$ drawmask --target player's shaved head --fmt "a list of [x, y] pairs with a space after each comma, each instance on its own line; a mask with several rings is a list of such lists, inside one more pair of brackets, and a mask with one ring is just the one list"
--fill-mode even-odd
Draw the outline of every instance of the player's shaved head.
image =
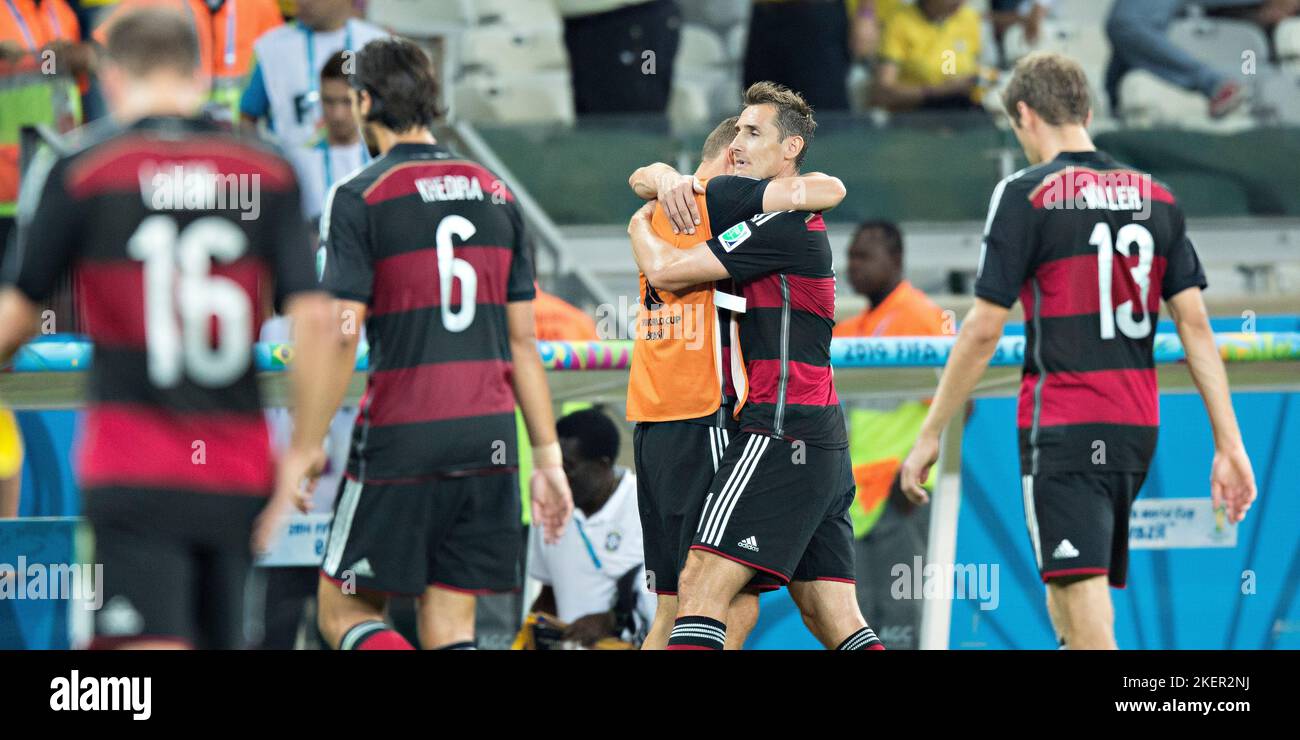
[[706, 139], [702, 150], [701, 159], [706, 162], [710, 161], [721, 155], [736, 135], [736, 127], [740, 116], [732, 116], [719, 123]]
[[199, 47], [193, 23], [179, 12], [159, 7], [142, 7], [127, 12], [113, 20], [107, 36], [107, 54], [111, 61], [132, 77], [143, 77], [160, 68], [165, 68], [185, 76], [191, 75], [198, 69]]

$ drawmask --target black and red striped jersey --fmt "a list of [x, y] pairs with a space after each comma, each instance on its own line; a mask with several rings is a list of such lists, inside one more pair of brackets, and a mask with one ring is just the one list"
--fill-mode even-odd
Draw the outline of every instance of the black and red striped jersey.
[[251, 352], [265, 309], [297, 292], [316, 290], [308, 229], [298, 212], [299, 188], [290, 165], [270, 149], [222, 132], [212, 123], [194, 119], [159, 117], [143, 119], [121, 130], [100, 133], [67, 156], [36, 159], [25, 187], [34, 188], [20, 211], [18, 258], [7, 277], [33, 302], [47, 301], [61, 276], [70, 269], [82, 327], [95, 344], [79, 456], [79, 475], [83, 488], [148, 488], [266, 495], [273, 485], [273, 465]]
[[975, 290], [978, 297], [1008, 308], [1019, 298], [1026, 313], [1026, 352], [1017, 414], [1023, 473], [1057, 471], [1145, 471], [1154, 453], [1160, 417], [1153, 348], [1160, 301], [1189, 288], [1206, 288], [1205, 274], [1186, 232], [1183, 214], [1168, 188], [1145, 173], [1119, 163], [1099, 151], [1064, 152], [1054, 160], [1022, 171], [998, 183], [991, 201]]
[[321, 222], [324, 286], [338, 297], [367, 304], [366, 332], [370, 348], [368, 382], [354, 430], [348, 475], [362, 481], [392, 481], [513, 469], [517, 464], [517, 438], [511, 356], [506, 311], [509, 302], [533, 300], [534, 278], [522, 217], [508, 185], [479, 164], [456, 156], [443, 146], [431, 144], [398, 144], [382, 157], [330, 190]]
[[746, 302], [746, 312], [736, 318], [739, 325], [740, 350], [748, 378], [748, 391], [739, 415], [741, 429], [826, 448], [847, 448], [846, 425], [833, 382], [830, 349], [835, 310], [835, 281], [830, 247], [822, 214], [788, 211], [760, 214], [732, 226], [707, 242], [709, 247], [741, 289]]

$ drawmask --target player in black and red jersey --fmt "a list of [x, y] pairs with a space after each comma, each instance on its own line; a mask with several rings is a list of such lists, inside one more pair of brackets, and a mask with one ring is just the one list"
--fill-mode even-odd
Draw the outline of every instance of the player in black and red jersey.
[[[346, 476], [336, 506], [319, 584], [320, 628], [330, 644], [345, 649], [410, 648], [408, 643], [382, 621], [385, 602], [391, 594], [419, 597], [419, 642], [426, 648], [473, 648], [476, 595], [520, 588], [522, 535], [517, 470], [515, 407], [521, 407], [533, 446], [532, 501], [535, 525], [543, 527], [548, 542], [560, 536], [572, 507], [533, 326], [534, 277], [520, 211], [508, 186], [491, 172], [437, 144], [430, 132], [439, 91], [427, 56], [408, 40], [372, 41], [357, 54], [353, 79], [366, 136], [381, 158], [330, 189], [322, 217], [323, 283], [338, 299], [339, 321], [354, 348], [364, 320], [370, 348], [368, 387], [360, 404]], [[352, 368], [343, 362], [333, 369], [333, 401], [341, 400]]]
[[[702, 282], [732, 278], [740, 285], [746, 306], [739, 323], [739, 346], [747, 376], [748, 394], [738, 402], [739, 433], [730, 440], [702, 506], [695, 511], [696, 530], [679, 579], [677, 614], [667, 649], [721, 649], [727, 640], [726, 614], [733, 597], [756, 578], [788, 586], [810, 629], [825, 646], [846, 649], [879, 649], [880, 642], [863, 619], [855, 597], [850, 508], [855, 491], [844, 419], [833, 384], [829, 358], [835, 294], [831, 252], [821, 214], [792, 211], [764, 213], [723, 230], [705, 243], [687, 249], [675, 248], [651, 229], [652, 203], [635, 215], [628, 228], [636, 261], [652, 285], [671, 291]], [[796, 175], [816, 127], [809, 106], [795, 92], [774, 83], [757, 83], [748, 89], [731, 150], [736, 174], [763, 179]]]
[[1018, 417], [1023, 497], [1033, 552], [1047, 589], [1048, 608], [1060, 642], [1070, 648], [1114, 648], [1113, 611], [1107, 586], [1123, 587], [1127, 576], [1129, 511], [1146, 475], [1156, 444], [1159, 405], [1153, 347], [1161, 297], [1165, 300], [1186, 350], [1188, 366], [1208, 410], [1216, 447], [1210, 474], [1214, 506], [1223, 506], [1234, 523], [1242, 520], [1257, 490], [1232, 406], [1227, 379], [1202, 300], [1206, 278], [1186, 232], [1183, 214], [1168, 187], [1096, 150], [1087, 132], [1091, 116], [1087, 79], [1078, 64], [1057, 54], [1033, 54], [1018, 64], [1004, 96], [1010, 122], [1032, 166], [1003, 180], [993, 192], [975, 288], [975, 304], [961, 328], [921, 434], [901, 469], [901, 486], [915, 502], [928, 498], [920, 484], [937, 458], [940, 432], [969, 396], [998, 343], [1009, 308], [1019, 299], [1026, 314], [1026, 350]]
[[[252, 557], [249, 536], [274, 487], [274, 468], [252, 360], [252, 347], [264, 308], [273, 300], [295, 323], [294, 402], [300, 421], [286, 465], [288, 479], [323, 462], [324, 424], [313, 425], [301, 416], [324, 408], [324, 368], [342, 349], [333, 339], [331, 301], [316, 285], [306, 226], [298, 215], [299, 190], [290, 165], [269, 149], [231, 136], [195, 116], [207, 94], [207, 79], [196, 66], [198, 43], [191, 23], [175, 12], [145, 8], [117, 20], [107, 39], [108, 62], [100, 74], [120, 130], [102, 131], [67, 156], [38, 158], [25, 184], [17, 258], [0, 299], [0, 358], [6, 359], [34, 332], [39, 303], [50, 297], [60, 276], [71, 270], [94, 353], [80, 446], [79, 477], [95, 539], [95, 562], [103, 565], [103, 607], [96, 615], [94, 646], [234, 648], [242, 645], [244, 593]], [[292, 490], [281, 485], [256, 530], [256, 546], [267, 545], [282, 513], [292, 505]]]

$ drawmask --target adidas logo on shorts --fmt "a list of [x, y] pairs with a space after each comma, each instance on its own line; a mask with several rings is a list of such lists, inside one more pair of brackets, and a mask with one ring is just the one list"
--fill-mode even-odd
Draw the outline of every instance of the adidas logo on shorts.
[[759, 552], [759, 549], [756, 537], [750, 536], [737, 543], [739, 547], [755, 552]]
[[1068, 539], [1064, 539], [1057, 546], [1053, 553], [1053, 559], [1068, 559], [1078, 557], [1080, 553], [1070, 542]]
[[374, 577], [374, 572], [367, 558], [363, 558], [360, 560], [353, 564], [351, 568], [348, 569], [358, 576], [369, 577]]

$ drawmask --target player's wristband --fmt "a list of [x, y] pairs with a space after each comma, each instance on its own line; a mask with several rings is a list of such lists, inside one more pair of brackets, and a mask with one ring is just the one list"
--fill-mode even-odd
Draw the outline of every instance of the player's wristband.
[[559, 443], [557, 441], [544, 445], [532, 447], [532, 459], [533, 467], [537, 469], [548, 468], [559, 468], [563, 466], [561, 450]]

